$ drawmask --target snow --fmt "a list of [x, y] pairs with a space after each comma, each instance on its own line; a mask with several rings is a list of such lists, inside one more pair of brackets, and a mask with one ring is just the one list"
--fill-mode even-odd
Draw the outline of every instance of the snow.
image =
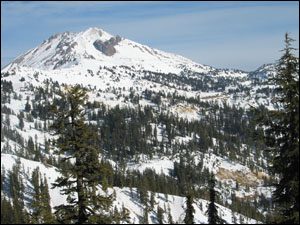
[[[97, 67], [105, 65], [110, 67], [113, 65], [121, 65], [134, 66], [141, 70], [147, 70], [166, 73], [180, 73], [183, 67], [200, 73], [203, 72], [207, 72], [214, 69], [212, 67], [206, 66], [196, 63], [189, 59], [175, 54], [164, 52], [135, 42], [124, 38], [115, 46], [116, 52], [113, 56], [106, 56], [92, 45], [97, 40], [106, 41], [113, 37], [113, 35], [109, 34], [101, 29], [93, 27], [84, 31], [76, 33], [66, 32], [61, 34], [57, 34], [51, 37], [47, 40], [43, 42], [37, 47], [32, 49], [25, 54], [17, 58], [18, 66], [33, 67], [37, 69], [52, 70], [57, 62], [63, 59], [71, 58], [75, 60], [77, 65], [76, 67], [80, 66], [83, 68], [91, 67], [91, 63], [97, 65]], [[56, 47], [62, 44], [68, 44], [61, 48], [66, 51], [67, 47], [72, 45], [75, 42], [73, 49], [64, 56], [62, 56], [59, 48]], [[70, 61], [65, 65], [63, 65], [59, 68], [72, 68], [76, 65]], [[5, 67], [3, 71], [14, 68], [17, 63], [13, 63]], [[93, 56], [94, 59], [87, 59], [84, 55]], [[234, 76], [241, 76], [240, 73]]]
[[[26, 177], [31, 177], [31, 175], [34, 169], [39, 168], [41, 175], [46, 177], [47, 178], [47, 182], [49, 186], [49, 193], [51, 197], [51, 203], [50, 203], [52, 208], [66, 202], [66, 197], [60, 194], [60, 193], [59, 189], [52, 189], [50, 188], [52, 183], [54, 183], [56, 179], [59, 175], [56, 168], [54, 167], [49, 168], [47, 167], [42, 163], [29, 160], [23, 158], [8, 154], [1, 154], [1, 168], [4, 167], [6, 171], [6, 175], [8, 173], [7, 172], [12, 170], [13, 165], [18, 161], [20, 161], [22, 170], [21, 172], [24, 183], [26, 189], [25, 194], [28, 193], [26, 190], [33, 190], [31, 189], [32, 185], [30, 183], [30, 179]], [[31, 200], [31, 196], [26, 196], [30, 198]]]
[[[24, 181], [25, 187], [28, 190], [32, 190], [32, 186], [30, 182], [30, 178], [32, 171], [38, 167], [42, 175], [46, 177], [49, 187], [49, 193], [51, 197], [51, 206], [52, 208], [61, 204], [66, 204], [66, 197], [60, 194], [60, 192], [58, 188], [51, 189], [50, 186], [60, 174], [55, 167], [46, 167], [43, 163], [29, 160], [8, 154], [1, 154], [1, 167], [5, 168], [7, 177], [8, 171], [12, 171], [12, 166], [19, 160], [21, 167], [21, 176]], [[139, 200], [136, 188], [132, 188], [132, 192], [128, 187], [120, 188], [116, 187], [112, 188], [108, 188], [107, 192], [105, 192], [99, 187], [98, 191], [101, 195], [116, 193], [116, 198], [113, 204], [115, 206], [120, 210], [123, 205], [129, 210], [131, 223], [139, 223], [139, 219], [143, 214], [143, 206]], [[183, 197], [172, 195], [167, 195], [160, 193], [154, 193], [155, 207], [149, 211], [149, 223], [157, 223], [156, 217], [157, 207], [159, 206], [163, 209], [167, 210], [164, 214], [164, 222], [167, 223], [167, 213], [169, 209], [173, 219], [173, 221], [181, 223], [183, 222], [185, 214], [185, 203], [186, 199]], [[195, 199], [193, 206], [195, 209], [195, 223], [207, 223], [207, 215], [205, 214], [209, 202], [202, 199]], [[232, 213], [229, 209], [217, 204], [222, 217], [228, 223], [232, 223]], [[257, 221], [241, 216], [245, 222], [252, 224], [257, 223]], [[31, 198], [26, 191], [25, 207], [28, 207], [28, 199], [32, 199]], [[158, 168], [159, 160], [155, 160], [157, 164], [153, 163], [154, 168]], [[239, 213], [235, 213], [238, 219], [240, 217]], [[200, 203], [203, 206], [201, 211]], [[148, 196], [150, 196], [151, 192], [148, 192]], [[163, 160], [162, 163], [167, 162]]]
[[150, 169], [154, 170], [157, 174], [161, 174], [170, 175], [170, 173], [174, 168], [174, 162], [166, 157], [159, 158], [155, 156], [153, 160], [149, 160], [142, 162], [138, 163], [134, 163], [134, 162], [128, 164], [128, 169], [133, 170], [138, 170], [139, 172], [143, 172], [144, 170], [149, 168]]
[[[25, 120], [25, 125], [23, 131], [18, 128], [19, 120], [16, 115], [24, 109], [27, 95], [31, 101], [34, 97], [26, 87], [31, 84], [35, 87], [44, 87], [43, 82], [48, 79], [69, 85], [80, 84], [86, 87], [95, 87], [94, 91], [88, 93], [91, 101], [98, 101], [111, 108], [116, 106], [137, 108], [137, 105], [125, 100], [133, 89], [141, 97], [138, 105], [142, 107], [151, 106], [158, 112], [169, 113], [189, 121], [203, 119], [202, 109], [189, 103], [181, 102], [172, 106], [167, 98], [162, 98], [161, 108], [152, 102], [143, 98], [143, 92], [147, 89], [156, 93], [161, 92], [168, 94], [189, 97], [200, 97], [201, 101], [216, 102], [221, 106], [225, 103], [246, 109], [251, 105], [255, 106], [262, 104], [273, 110], [272, 100], [256, 93], [261, 88], [268, 87], [272, 88], [272, 85], [252, 87], [249, 96], [239, 96], [235, 99], [228, 92], [237, 88], [233, 86], [226, 86], [224, 93], [215, 91], [191, 91], [191, 86], [185, 86], [186, 90], [180, 89], [174, 82], [174, 87], [170, 88], [161, 84], [141, 79], [144, 70], [148, 70], [153, 72], [174, 73], [178, 75], [182, 72], [191, 71], [206, 74], [217, 79], [221, 77], [239, 79], [239, 84], [245, 87], [252, 85], [253, 81], [249, 80], [249, 73], [232, 70], [217, 70], [212, 67], [199, 64], [176, 54], [168, 53], [122, 38], [121, 42], [115, 47], [117, 52], [112, 56], [107, 56], [96, 50], [92, 43], [96, 40], [106, 41], [114, 36], [94, 27], [78, 33], [64, 33], [55, 35], [19, 57], [16, 61], [4, 68], [1, 72], [16, 72], [0, 80], [12, 81], [14, 91], [18, 94], [23, 95], [22, 99], [11, 98], [11, 103], [5, 105], [14, 111], [15, 115], [10, 115], [11, 127], [17, 129], [26, 141], [31, 137], [37, 137], [37, 142], [43, 147], [44, 138], [51, 138], [49, 134], [33, 128], [34, 124]], [[216, 155], [211, 150], [204, 154], [200, 152], [192, 153], [193, 162], [195, 166], [203, 157], [203, 167], [216, 174], [221, 167], [232, 172], [240, 172], [244, 174], [251, 172], [249, 168]], [[143, 172], [148, 168], [153, 170], [158, 174], [164, 174], [169, 176], [174, 167], [174, 161], [180, 162], [178, 153], [174, 158], [162, 157], [155, 155], [150, 159], [142, 155], [138, 164], [132, 162], [128, 163], [128, 169]], [[136, 189], [133, 189], [133, 198], [128, 188], [119, 188], [115, 187], [109, 191], [115, 190], [117, 194], [116, 204], [120, 207], [123, 203], [130, 211], [131, 219], [137, 223], [142, 213], [142, 208], [136, 196]], [[156, 193], [156, 200], [161, 207], [170, 207], [172, 216], [175, 221], [183, 222], [185, 201], [182, 197], [168, 195], [168, 202], [164, 194]], [[39, 167], [42, 174], [46, 175], [49, 184], [53, 183], [59, 174], [54, 168], [47, 168], [41, 163], [19, 158], [26, 171], [32, 172], [34, 168]], [[258, 186], [247, 192], [242, 186], [235, 194], [239, 197], [253, 195], [255, 191], [271, 199], [271, 189]], [[207, 218], [205, 214], [207, 202], [199, 199], [195, 204], [196, 214], [195, 219], [196, 223], [207, 223]], [[65, 198], [61, 196], [58, 189], [50, 189], [51, 205], [53, 207], [65, 202]], [[12, 155], [1, 154], [1, 164], [9, 170], [18, 158]], [[70, 52], [60, 56], [57, 46], [61, 43], [76, 44]], [[151, 123], [152, 129], [157, 126], [157, 139], [160, 142], [167, 137], [163, 135], [165, 127], [160, 124]], [[186, 144], [192, 140], [193, 135], [181, 137], [177, 135], [173, 141]], [[220, 206], [226, 220], [231, 223], [231, 211]], [[224, 181], [229, 187], [224, 192], [231, 193], [235, 183], [232, 179]], [[53, 69], [57, 62], [69, 57], [75, 60], [68, 61], [61, 66]], [[259, 72], [267, 70], [269, 76], [273, 74], [271, 66], [259, 68]], [[22, 148], [13, 141], [8, 140], [9, 147], [14, 146]], [[113, 90], [122, 89], [120, 98]], [[155, 212], [150, 212], [149, 218], [155, 218]], [[61, 50], [68, 51], [68, 45], [64, 45]], [[29, 189], [31, 185], [28, 179], [26, 183]], [[201, 202], [203, 206], [203, 211], [199, 207]], [[33, 122], [44, 122], [36, 119]], [[257, 221], [247, 221], [252, 224]], [[86, 58], [91, 55], [94, 59]], [[19, 80], [25, 78], [24, 83]], [[116, 162], [110, 161], [113, 166]], [[88, 71], [93, 71], [91, 75]], [[131, 74], [135, 75], [134, 79]]]

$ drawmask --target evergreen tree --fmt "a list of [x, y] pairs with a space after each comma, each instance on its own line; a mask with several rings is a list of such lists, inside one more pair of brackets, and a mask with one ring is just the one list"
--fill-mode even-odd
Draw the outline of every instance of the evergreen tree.
[[55, 207], [57, 219], [60, 223], [76, 223], [80, 224], [89, 223], [108, 223], [112, 222], [107, 212], [112, 202], [111, 197], [105, 197], [96, 193], [97, 187], [101, 181], [98, 177], [101, 177], [102, 169], [99, 162], [99, 156], [100, 150], [93, 144], [97, 138], [97, 133], [91, 131], [85, 121], [85, 110], [86, 102], [88, 97], [86, 91], [81, 89], [78, 85], [70, 88], [67, 93], [65, 105], [58, 110], [55, 106], [51, 106], [56, 117], [51, 129], [55, 130], [54, 135], [58, 135], [58, 139], [54, 143], [58, 150], [55, 153], [59, 155], [64, 155], [62, 161], [74, 160], [74, 163], [70, 163], [68, 167], [61, 169], [62, 176], [58, 178], [52, 188], [61, 188], [61, 193], [67, 196], [67, 204], [63, 204]]
[[186, 214], [184, 220], [185, 224], [194, 224], [194, 216], [195, 210], [193, 206], [194, 201], [194, 197], [192, 193], [191, 194], [191, 190], [186, 197], [187, 198], [186, 203]]
[[23, 117], [19, 116], [19, 126], [22, 131], [24, 127], [24, 122]]
[[268, 148], [267, 151], [273, 154], [271, 170], [280, 177], [279, 183], [274, 185], [276, 188], [273, 194], [273, 201], [278, 204], [280, 215], [276, 219], [276, 223], [289, 224], [299, 224], [299, 59], [292, 54], [292, 51], [296, 49], [290, 46], [294, 40], [290, 38], [288, 33], [285, 34], [285, 47], [283, 50], [284, 54], [279, 60], [277, 68], [277, 73], [274, 79], [271, 79], [271, 82], [276, 85], [274, 93], [275, 97], [273, 101], [278, 103], [278, 109], [268, 112], [267, 115], [260, 115], [257, 109], [256, 111], [259, 123], [266, 127], [264, 137]]
[[215, 189], [214, 191], [215, 185], [215, 179], [213, 174], [212, 174], [209, 180], [209, 190], [210, 202], [207, 209], [206, 213], [208, 216], [208, 220], [209, 224], [219, 224], [223, 223], [221, 218], [219, 217], [217, 207], [215, 204], [216, 194]]
[[151, 208], [154, 208], [155, 203], [156, 205], [155, 198], [155, 193], [153, 192], [151, 192], [150, 197], [150, 204]]
[[157, 219], [159, 224], [163, 224], [164, 216], [163, 217], [164, 211], [159, 205], [157, 208]]
[[30, 206], [33, 210], [33, 211], [30, 217], [31, 223], [40, 223], [42, 222], [40, 210], [40, 187], [39, 180], [40, 172], [39, 174], [39, 169], [38, 167], [32, 171], [32, 176], [33, 192], [34, 190], [33, 196], [33, 200], [30, 204]]
[[15, 224], [24, 223], [25, 223], [25, 219], [24, 200], [24, 192], [25, 188], [23, 182], [23, 180], [20, 173], [20, 161], [17, 161], [17, 163], [13, 165], [12, 171], [10, 171], [9, 176], [9, 181], [10, 195], [12, 199], [12, 207], [13, 211], [9, 214], [13, 215], [12, 218]]
[[149, 214], [149, 210], [148, 205], [145, 205], [144, 209], [143, 210], [143, 214], [140, 219], [140, 224], [149, 224], [149, 220], [148, 218]]
[[114, 221], [114, 223], [119, 224], [122, 222], [122, 223], [127, 222], [125, 223], [130, 223], [130, 221], [129, 210], [122, 205], [122, 209], [120, 213], [119, 211], [116, 207], [116, 205], [114, 211], [111, 215], [111, 217], [110, 215], [112, 221]]
[[8, 200], [3, 196], [1, 194], [1, 224], [15, 224], [16, 222], [15, 211], [9, 200]]
[[50, 201], [50, 197], [48, 189], [47, 179], [45, 178], [44, 177], [44, 182], [41, 178], [40, 172], [39, 171], [39, 167], [36, 167], [38, 168], [34, 170], [32, 174], [32, 182], [34, 189], [33, 197], [33, 201], [30, 203], [30, 207], [34, 210], [33, 211], [30, 215], [30, 222], [34, 224], [39, 223], [44, 223], [49, 224], [54, 222], [54, 218], [51, 210]]
[[54, 216], [53, 216], [50, 204], [50, 199], [49, 188], [46, 177], [44, 177], [44, 181], [41, 180], [41, 191], [40, 202], [41, 212], [43, 220], [44, 223], [49, 224], [54, 222]]
[[283, 109], [275, 112], [272, 119], [274, 123], [270, 124], [269, 134], [272, 135], [267, 143], [274, 155], [272, 162], [273, 164], [272, 168], [274, 172], [280, 175], [280, 180], [273, 195], [274, 201], [280, 205], [281, 217], [279, 222], [285, 224], [290, 223], [299, 224], [299, 59], [294, 56], [291, 51], [295, 49], [290, 46], [293, 39], [291, 39], [286, 32], [285, 39], [285, 44], [284, 55], [280, 58], [277, 70], [277, 75], [275, 79], [276, 84], [278, 85], [277, 90], [278, 101]]
[[28, 99], [25, 105], [25, 110], [26, 112], [30, 112], [31, 108], [31, 106], [29, 102], [29, 101]]
[[168, 222], [169, 224], [173, 224], [174, 222], [172, 217], [170, 208], [168, 208]]

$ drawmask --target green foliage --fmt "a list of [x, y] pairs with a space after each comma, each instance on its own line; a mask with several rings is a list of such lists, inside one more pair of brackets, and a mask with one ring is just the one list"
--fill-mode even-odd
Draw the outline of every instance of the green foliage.
[[274, 202], [279, 206], [279, 214], [276, 218], [276, 223], [289, 224], [299, 224], [299, 59], [292, 54], [293, 49], [291, 46], [294, 40], [289, 37], [288, 33], [285, 34], [285, 43], [284, 54], [279, 60], [277, 68], [277, 74], [275, 78], [270, 80], [276, 87], [274, 93], [274, 97], [273, 101], [278, 104], [278, 109], [271, 111], [264, 115], [256, 111], [259, 124], [266, 126], [264, 137], [268, 150], [273, 155], [271, 171], [280, 176], [279, 183], [275, 184], [276, 189], [273, 195]]
[[[274, 122], [269, 124], [270, 126], [268, 140], [267, 144], [271, 149], [274, 155], [272, 162], [273, 164], [272, 168], [274, 172], [280, 175], [280, 180], [276, 187], [274, 194], [274, 201], [280, 205], [280, 217], [279, 222], [284, 224], [288, 223], [299, 224], [299, 59], [295, 57], [292, 53], [293, 48], [291, 46], [293, 39], [292, 40], [286, 32], [285, 39], [285, 44], [284, 55], [280, 58], [277, 70], [277, 74], [275, 81], [278, 86], [276, 90], [277, 92], [277, 99], [283, 109], [273, 112], [271, 118]], [[272, 139], [273, 143], [270, 142]]]
[[193, 197], [194, 198], [192, 193], [189, 193], [186, 198], [187, 198], [186, 201], [186, 207], [185, 216], [184, 220], [185, 224], [194, 224], [194, 216], [195, 210], [193, 206], [194, 201]]
[[43, 223], [50, 224], [55, 222], [54, 218], [50, 204], [50, 195], [49, 195], [47, 179], [45, 178], [44, 177], [44, 182], [41, 178], [40, 172], [38, 167], [33, 171], [32, 176], [32, 182], [34, 189], [33, 197], [33, 201], [30, 203], [30, 207], [31, 207], [33, 211], [29, 216], [30, 222], [34, 224], [41, 223]]
[[163, 224], [164, 216], [163, 217], [164, 211], [159, 205], [157, 208], [157, 219], [159, 224]]
[[14, 224], [16, 223], [15, 210], [14, 211], [13, 207], [10, 202], [6, 198], [1, 196], [1, 224]]
[[[7, 201], [6, 197], [1, 195], [1, 224], [21, 224], [26, 223], [28, 222], [27, 218], [27, 214], [25, 210], [24, 209], [24, 188], [23, 181], [21, 177], [20, 168], [20, 163], [18, 162], [12, 166], [12, 171], [9, 171], [8, 175], [7, 184], [9, 184], [9, 190], [11, 199]], [[6, 178], [4, 179], [5, 175], [6, 174], [2, 174], [4, 180], [6, 180]]]
[[148, 219], [149, 215], [149, 210], [148, 205], [146, 205], [143, 210], [143, 214], [140, 218], [140, 224], [149, 224], [149, 217]]
[[110, 223], [109, 215], [105, 211], [107, 212], [112, 202], [112, 198], [102, 196], [97, 193], [97, 186], [102, 182], [99, 178], [104, 171], [99, 162], [99, 156], [100, 150], [94, 144], [96, 139], [98, 138], [96, 133], [90, 130], [88, 126], [85, 122], [85, 110], [87, 98], [86, 91], [77, 86], [70, 88], [67, 94], [65, 104], [58, 110], [54, 105], [53, 111], [56, 116], [56, 119], [51, 127], [55, 131], [54, 135], [58, 135], [58, 139], [54, 142], [57, 149], [56, 154], [62, 155], [63, 162], [73, 159], [75, 163], [69, 163], [67, 167], [61, 169], [62, 176], [57, 179], [53, 187], [62, 188], [61, 193], [67, 196], [68, 205], [60, 205], [55, 208], [55, 212], [58, 222], [63, 223]]
[[206, 213], [208, 216], [208, 220], [209, 224], [222, 224], [225, 222], [219, 217], [218, 212], [218, 208], [215, 204], [216, 196], [216, 191], [214, 190], [215, 186], [215, 182], [216, 182], [213, 174], [212, 173], [209, 183], [209, 193], [210, 199], [209, 197], [210, 202], [207, 209]]

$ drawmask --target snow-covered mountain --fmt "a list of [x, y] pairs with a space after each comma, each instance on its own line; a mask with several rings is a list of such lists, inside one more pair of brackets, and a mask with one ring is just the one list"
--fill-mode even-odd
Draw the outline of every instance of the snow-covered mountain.
[[[118, 36], [114, 36], [98, 28], [92, 27], [82, 32], [74, 33], [68, 32], [54, 35], [26, 53], [18, 57], [11, 63], [1, 70], [1, 74], [14, 74], [16, 77], [6, 77], [5, 79], [16, 83], [15, 79], [23, 80], [27, 77], [25, 81], [37, 86], [48, 79], [67, 84], [82, 84], [104, 92], [109, 86], [128, 90], [133, 87], [142, 91], [153, 88], [153, 83], [157, 84], [154, 91], [158, 92], [162, 90], [171, 94], [175, 92], [185, 96], [194, 96], [209, 100], [225, 101], [238, 107], [246, 107], [263, 104], [270, 108], [274, 107], [268, 95], [260, 95], [261, 88], [266, 90], [266, 86], [262, 86], [266, 77], [275, 75], [274, 64], [264, 65], [256, 71], [248, 72], [232, 69], [220, 69], [200, 64], [181, 56], [161, 51]], [[261, 85], [256, 85], [259, 77]], [[267, 88], [272, 89], [272, 86], [267, 84]]]
[[[24, 166], [23, 179], [30, 191], [32, 185], [27, 177], [35, 167], [40, 167], [46, 175], [49, 184], [53, 182], [58, 175], [53, 168], [47, 168], [40, 161], [54, 159], [53, 150], [46, 150], [46, 140], [51, 139], [48, 128], [52, 121], [47, 115], [48, 104], [57, 103], [69, 85], [79, 84], [88, 90], [90, 104], [88, 120], [90, 124], [97, 126], [102, 139], [111, 139], [115, 136], [114, 123], [105, 118], [113, 118], [128, 126], [128, 133], [132, 129], [130, 122], [139, 115], [151, 115], [147, 125], [140, 125], [142, 145], [152, 150], [148, 151], [141, 148], [140, 143], [136, 146], [129, 145], [125, 147], [129, 153], [133, 146], [136, 150], [134, 155], [125, 160], [125, 167], [130, 171], [138, 171], [142, 173], [147, 169], [153, 170], [156, 174], [168, 177], [176, 181], [175, 170], [176, 163], [180, 164], [182, 158], [191, 160], [188, 164], [204, 173], [209, 172], [214, 173], [219, 183], [218, 190], [221, 194], [220, 201], [228, 207], [233, 204], [233, 196], [253, 206], [259, 202], [270, 201], [272, 188], [263, 186], [269, 176], [267, 169], [267, 155], [258, 150], [262, 147], [250, 140], [248, 131], [251, 124], [251, 116], [247, 110], [251, 106], [261, 106], [271, 109], [275, 107], [272, 101], [272, 86], [267, 79], [275, 75], [275, 64], [264, 65], [251, 73], [233, 69], [220, 69], [200, 64], [181, 56], [161, 51], [118, 36], [114, 36], [98, 28], [92, 27], [82, 32], [74, 33], [68, 32], [54, 35], [18, 58], [1, 70], [1, 154], [1, 164], [9, 171], [19, 155]], [[109, 190], [117, 193], [115, 204], [129, 209], [132, 223], [138, 223], [143, 212], [143, 208], [137, 197], [137, 189], [133, 189], [134, 198], [127, 187], [114, 187]], [[155, 201], [162, 207], [170, 208], [174, 222], [183, 222], [185, 201], [183, 196], [168, 195], [168, 200], [160, 193], [156, 193]], [[198, 224], [208, 222], [205, 214], [207, 201], [199, 197], [194, 205], [196, 211], [195, 220]], [[120, 159], [111, 153], [104, 143], [104, 155], [114, 168], [120, 169]], [[228, 223], [233, 223], [231, 209], [220, 206], [220, 213]], [[63, 198], [55, 188], [50, 193], [52, 201], [50, 206], [55, 207]], [[40, 155], [30, 152], [28, 143], [30, 139], [35, 140], [34, 145], [40, 149]], [[123, 118], [115, 118], [113, 113], [122, 111], [126, 111]], [[256, 223], [257, 221], [238, 215], [245, 223]], [[157, 222], [155, 210], [148, 215], [153, 223]], [[195, 183], [195, 189], [203, 190], [208, 185]], [[258, 213], [266, 214], [267, 208], [262, 206], [256, 209]], [[102, 131], [110, 126], [110, 135], [105, 136]], [[134, 111], [133, 116], [128, 112], [129, 108]]]
[[16, 59], [5, 68], [11, 69], [17, 66], [23, 66], [48, 70], [67, 68], [77, 66], [89, 68], [91, 64], [117, 66], [121, 65], [132, 66], [146, 70], [178, 73], [184, 68], [189, 68], [199, 72], [210, 70], [210, 67], [198, 64], [188, 59], [178, 55], [165, 52], [152, 48], [118, 36], [114, 36], [96, 27], [92, 27], [82, 32], [75, 33], [65, 32], [61, 34], [57, 34], [44, 41], [38, 46], [30, 50]]

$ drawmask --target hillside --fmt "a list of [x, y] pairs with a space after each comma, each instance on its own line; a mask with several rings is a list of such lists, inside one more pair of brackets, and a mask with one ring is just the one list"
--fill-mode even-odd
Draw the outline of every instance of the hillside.
[[[167, 219], [169, 213], [174, 222], [183, 223], [185, 205], [186, 185], [192, 185], [197, 199], [195, 205], [195, 223], [207, 223], [208, 178], [211, 173], [215, 174], [217, 181], [219, 213], [227, 223], [254, 223], [265, 220], [268, 211], [272, 210], [270, 181], [275, 178], [268, 173], [268, 163], [270, 155], [263, 151], [264, 142], [254, 139], [251, 106], [260, 107], [262, 111], [278, 107], [271, 101], [273, 86], [267, 83], [267, 78], [275, 75], [274, 64], [265, 65], [250, 73], [232, 69], [219, 69], [197, 63], [178, 55], [157, 50], [134, 42], [118, 36], [113, 36], [98, 28], [90, 28], [85, 31], [77, 33], [66, 32], [54, 35], [15, 60], [1, 71], [1, 164], [6, 172], [3, 176], [4, 182], [2, 194], [11, 200], [9, 172], [19, 159], [21, 164], [20, 178], [25, 187], [24, 208], [30, 211], [32, 187], [31, 172], [39, 166], [41, 174], [45, 174], [49, 185], [54, 182], [59, 173], [55, 169], [63, 166], [51, 145], [52, 136], [49, 129], [54, 117], [50, 110], [50, 104], [63, 108], [65, 94], [71, 85], [79, 84], [88, 91], [90, 103], [86, 109], [88, 126], [99, 134], [100, 139], [96, 144], [102, 151], [99, 160], [112, 172], [104, 177], [109, 187], [107, 192], [116, 194], [114, 205], [121, 209], [123, 205], [130, 211], [130, 223], [139, 223], [143, 213], [143, 205], [138, 194], [142, 188], [148, 192], [148, 201], [153, 192], [156, 204], [148, 216], [150, 223], [157, 223], [157, 205], [164, 209], [164, 222], [171, 222]], [[57, 189], [49, 189], [52, 208], [63, 202], [64, 198]], [[98, 191], [104, 193], [100, 185]]]

